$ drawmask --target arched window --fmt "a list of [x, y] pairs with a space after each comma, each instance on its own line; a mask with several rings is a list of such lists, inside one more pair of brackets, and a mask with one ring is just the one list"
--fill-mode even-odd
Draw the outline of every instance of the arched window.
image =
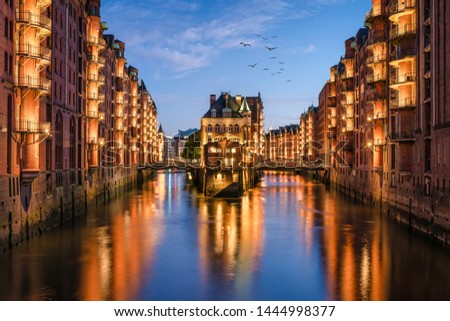
[[212, 132], [212, 126], [209, 124], [207, 127], [207, 132]]
[[223, 133], [226, 133], [227, 132], [227, 128], [226, 125], [223, 125], [222, 130]]
[[215, 126], [215, 132], [218, 133], [220, 132], [220, 127], [217, 123]]
[[59, 170], [63, 169], [63, 126], [62, 115], [60, 111], [56, 114], [55, 129], [55, 169]]
[[239, 131], [239, 125], [236, 124], [235, 127], [235, 133], [239, 133], [240, 129]]
[[69, 129], [70, 135], [70, 140], [69, 157], [70, 169], [74, 169], [75, 167], [75, 146], [76, 142], [75, 125], [75, 119], [73, 115], [70, 120], [70, 131]]
[[228, 129], [229, 133], [232, 133], [233, 131], [233, 126], [231, 125], [230, 124]]

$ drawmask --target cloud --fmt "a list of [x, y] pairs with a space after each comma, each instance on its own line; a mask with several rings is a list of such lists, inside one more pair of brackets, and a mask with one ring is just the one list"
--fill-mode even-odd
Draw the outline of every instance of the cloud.
[[[182, 0], [149, 0], [137, 2], [127, 2], [116, 0], [103, 0], [102, 5], [102, 15], [109, 21], [114, 33], [127, 44], [127, 48], [133, 47], [134, 58], [147, 59], [155, 59], [167, 68], [168, 72], [181, 73], [187, 73], [209, 66], [214, 58], [228, 50], [239, 47], [240, 42], [247, 39], [256, 42], [250, 35], [267, 31], [275, 25], [290, 19], [299, 19], [305, 17], [308, 13], [297, 6], [286, 0], [219, 1], [215, 2], [190, 1]], [[133, 17], [133, 19], [123, 19], [123, 17]]]
[[304, 54], [308, 54], [313, 52], [316, 51], [316, 46], [313, 44], [311, 44], [301, 52]]

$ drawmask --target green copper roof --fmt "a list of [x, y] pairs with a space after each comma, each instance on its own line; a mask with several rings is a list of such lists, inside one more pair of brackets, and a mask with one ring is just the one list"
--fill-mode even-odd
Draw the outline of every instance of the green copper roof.
[[248, 113], [250, 112], [251, 114], [251, 111], [248, 105], [246, 98], [245, 97], [238, 112], [242, 114], [243, 113]]

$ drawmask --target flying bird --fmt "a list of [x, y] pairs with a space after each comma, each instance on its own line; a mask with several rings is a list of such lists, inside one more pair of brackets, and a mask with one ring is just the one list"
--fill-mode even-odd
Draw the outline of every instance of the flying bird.
[[268, 38], [266, 37], [261, 38], [264, 40], [268, 40]]
[[272, 57], [269, 58], [271, 59], [276, 59], [278, 57], [274, 56]]
[[256, 63], [252, 65], [250, 63], [248, 66], [253, 68], [258, 64]]
[[263, 35], [259, 34], [255, 34], [255, 36], [259, 38], [260, 37]]
[[270, 51], [277, 49], [277, 47], [269, 47], [265, 46], [265, 48], [266, 48]]
[[251, 44], [245, 43], [244, 42], [240, 42], [240, 44], [244, 46], [244, 47], [251, 46]]
[[266, 71], [270, 69], [269, 68], [265, 68], [262, 70]]
[[284, 62], [279, 62], [279, 64], [284, 64]]
[[272, 38], [277, 38], [277, 35], [273, 35], [275, 36], [272, 36]]
[[290, 79], [285, 82], [289, 82], [288, 83], [292, 81], [291, 79]]

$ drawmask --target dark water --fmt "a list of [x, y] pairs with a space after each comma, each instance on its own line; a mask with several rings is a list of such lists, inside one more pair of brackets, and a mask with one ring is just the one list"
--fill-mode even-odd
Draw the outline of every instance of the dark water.
[[354, 203], [343, 196], [299, 176], [279, 173], [266, 173], [261, 186], [239, 200], [215, 200], [202, 198], [185, 181], [185, 173], [167, 174], [161, 173], [139, 190], [127, 194], [110, 204], [93, 209], [73, 223], [47, 233], [0, 256], [0, 300], [450, 300], [450, 250], [438, 243], [416, 234], [380, 215], [376, 211]]

